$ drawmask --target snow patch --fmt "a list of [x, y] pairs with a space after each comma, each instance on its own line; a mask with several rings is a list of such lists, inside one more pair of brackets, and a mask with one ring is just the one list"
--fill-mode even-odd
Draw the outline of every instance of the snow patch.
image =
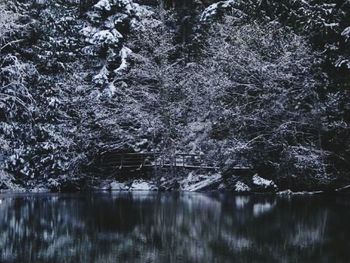
[[256, 174], [257, 175], [254, 175], [252, 179], [253, 179], [253, 183], [254, 185], [259, 186], [265, 188], [277, 188], [276, 184], [271, 180], [268, 180], [261, 177]]
[[228, 0], [224, 1], [220, 1], [209, 6], [204, 10], [200, 18], [201, 23], [202, 22], [205, 22], [212, 18], [212, 17], [216, 15], [219, 9], [225, 9], [234, 5], [237, 2], [234, 0]]
[[338, 27], [339, 27], [339, 23], [323, 23], [324, 26], [329, 28], [333, 28], [331, 29]]
[[350, 69], [350, 61], [349, 59], [341, 58], [340, 59], [339, 58], [335, 64], [335, 66], [339, 68], [339, 67], [343, 67], [344, 66], [349, 69]]
[[113, 72], [117, 73], [120, 72], [126, 69], [127, 67], [127, 57], [133, 52], [130, 49], [124, 46], [123, 46], [119, 53], [119, 55], [121, 59], [121, 63], [119, 67]]
[[126, 13], [130, 15], [133, 13], [137, 12], [138, 10], [136, 9], [138, 9], [135, 4], [136, 3], [134, 3], [130, 0], [117, 0], [119, 1], [115, 1], [119, 4], [119, 6], [123, 7], [123, 8], [125, 12]]
[[347, 41], [350, 40], [350, 26], [346, 28], [342, 31], [341, 35], [345, 37]]
[[93, 81], [97, 84], [102, 85], [107, 82], [108, 82], [108, 76], [107, 78], [109, 71], [108, 73], [108, 68], [107, 70], [106, 66], [103, 66], [99, 73], [93, 77]]
[[237, 182], [236, 183], [234, 187], [234, 190], [237, 192], [247, 192], [251, 191], [250, 187], [243, 183], [244, 182], [239, 181]]
[[278, 192], [277, 195], [282, 196], [288, 196], [305, 195], [310, 195], [324, 193], [321, 191], [315, 191], [309, 192], [305, 191], [299, 192], [294, 192], [289, 189], [286, 189], [288, 190]]
[[120, 39], [124, 38], [123, 37], [117, 30], [111, 30], [113, 31], [107, 30], [102, 30], [93, 34], [92, 38], [89, 40], [91, 44], [99, 45], [103, 44], [104, 45], [106, 44], [111, 45], [115, 45], [119, 43]]
[[96, 4], [94, 6], [95, 8], [101, 10], [109, 11], [111, 10], [111, 6], [109, 0], [101, 0]]
[[129, 190], [134, 191], [152, 191], [157, 190], [157, 188], [156, 186], [145, 181], [139, 180], [134, 180]]
[[143, 18], [150, 17], [154, 15], [154, 13], [150, 7], [143, 5], [141, 5], [137, 3], [133, 3], [133, 9], [135, 13], [135, 15], [139, 18]]
[[109, 97], [113, 97], [114, 96], [116, 91], [116, 87], [115, 87], [114, 83], [109, 83], [108, 88], [108, 95]]
[[52, 178], [49, 178], [48, 180], [48, 184], [50, 187], [51, 188], [58, 188], [60, 185], [60, 183], [56, 180]]
[[205, 128], [205, 123], [201, 122], [193, 122], [189, 124], [189, 127], [191, 131], [196, 132], [202, 132]]
[[294, 192], [289, 189], [286, 189], [288, 190], [278, 192], [277, 195], [284, 196], [290, 196], [296, 194]]
[[[84, 27], [84, 28], [80, 30], [80, 33], [87, 38], [91, 37], [91, 36], [97, 32], [97, 29], [95, 27], [89, 26], [88, 26]], [[85, 40], [88, 41], [88, 39]]]
[[51, 191], [47, 188], [43, 186], [37, 186], [29, 190], [29, 192], [34, 193], [46, 193]]

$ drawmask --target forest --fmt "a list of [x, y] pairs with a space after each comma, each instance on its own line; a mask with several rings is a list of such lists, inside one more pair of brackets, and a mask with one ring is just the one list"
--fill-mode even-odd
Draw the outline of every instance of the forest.
[[[263, 184], [271, 191], [290, 189], [294, 191], [331, 191], [350, 184], [350, 0], [205, 0], [0, 0], [0, 189], [48, 189], [54, 191], [91, 188], [91, 178], [101, 182], [112, 178], [101, 172], [96, 161], [101, 154], [114, 151], [139, 153], [150, 152], [199, 154], [209, 163], [220, 168], [213, 174], [192, 173], [179, 174], [175, 181], [167, 174], [144, 179], [139, 174], [136, 180], [165, 181], [175, 186], [168, 189], [186, 189], [182, 185], [214, 177], [216, 183], [210, 188], [241, 191]], [[249, 174], [240, 175], [235, 173], [236, 166], [250, 167]]]

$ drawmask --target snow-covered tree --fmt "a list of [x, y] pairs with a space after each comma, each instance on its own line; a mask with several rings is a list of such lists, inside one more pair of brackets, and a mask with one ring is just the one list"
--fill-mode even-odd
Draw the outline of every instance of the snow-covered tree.
[[278, 178], [282, 182], [301, 182], [305, 185], [328, 182], [330, 173], [350, 169], [347, 163], [349, 156], [349, 103], [346, 86], [350, 39], [349, 34], [348, 3], [343, 1], [209, 1], [162, 1], [144, 5], [147, 1], [115, 0], [83, 1], [67, 0], [34, 1], [0, 1], [0, 36], [0, 141], [3, 146], [0, 154], [5, 156], [6, 168], [25, 184], [51, 181], [55, 188], [63, 181], [86, 180], [80, 170], [102, 152], [113, 150], [128, 151], [141, 151], [190, 152], [203, 154], [209, 163], [221, 166], [226, 174], [230, 175], [233, 165], [251, 166], [256, 170]]

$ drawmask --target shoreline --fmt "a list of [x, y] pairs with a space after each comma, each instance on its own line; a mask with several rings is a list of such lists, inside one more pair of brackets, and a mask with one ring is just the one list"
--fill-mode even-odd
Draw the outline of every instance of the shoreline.
[[295, 189], [280, 185], [271, 180], [261, 177], [257, 174], [243, 177], [237, 176], [223, 177], [221, 173], [209, 174], [200, 174], [190, 173], [181, 175], [176, 177], [165, 175], [160, 177], [144, 178], [135, 178], [127, 180], [118, 180], [112, 177], [102, 179], [92, 178], [86, 175], [80, 175], [76, 177], [71, 177], [61, 181], [54, 179], [41, 180], [33, 181], [25, 186], [23, 186], [10, 174], [6, 173], [2, 173], [2, 177], [0, 177], [0, 194], [43, 193], [68, 193], [101, 192], [161, 192], [216, 193], [233, 193], [239, 195], [257, 195], [298, 196], [327, 194], [334, 195], [345, 195], [350, 194], [350, 185], [346, 185], [341, 187], [319, 185], [317, 188], [308, 190], [302, 189]]
[[29, 195], [52, 194], [88, 194], [101, 193], [105, 194], [126, 193], [174, 193], [197, 194], [230, 194], [240, 196], [265, 196], [286, 197], [309, 196], [339, 196], [350, 195], [350, 193], [343, 193], [336, 190], [332, 192], [320, 191], [310, 191], [294, 192], [288, 189], [283, 191], [273, 192], [240, 192], [216, 190], [206, 191], [200, 191], [178, 190], [139, 190], [135, 189], [131, 190], [130, 189], [122, 190], [115, 190], [105, 189], [99, 188], [101, 189], [86, 189], [78, 191], [53, 191], [49, 189], [43, 189], [37, 190], [33, 189], [13, 190], [0, 190], [0, 196], [5, 195]]

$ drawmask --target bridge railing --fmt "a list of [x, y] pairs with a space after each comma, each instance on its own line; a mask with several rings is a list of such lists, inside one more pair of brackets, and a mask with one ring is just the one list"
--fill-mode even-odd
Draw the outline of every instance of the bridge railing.
[[203, 155], [198, 154], [176, 153], [171, 155], [158, 152], [148, 152], [146, 153], [110, 153], [102, 159], [102, 163], [106, 165], [117, 167], [120, 169], [127, 168], [131, 168], [140, 169], [144, 167], [152, 167], [156, 168], [163, 167], [180, 167], [189, 168], [212, 169], [216, 169], [220, 168], [212, 164], [208, 164], [203, 157]]

